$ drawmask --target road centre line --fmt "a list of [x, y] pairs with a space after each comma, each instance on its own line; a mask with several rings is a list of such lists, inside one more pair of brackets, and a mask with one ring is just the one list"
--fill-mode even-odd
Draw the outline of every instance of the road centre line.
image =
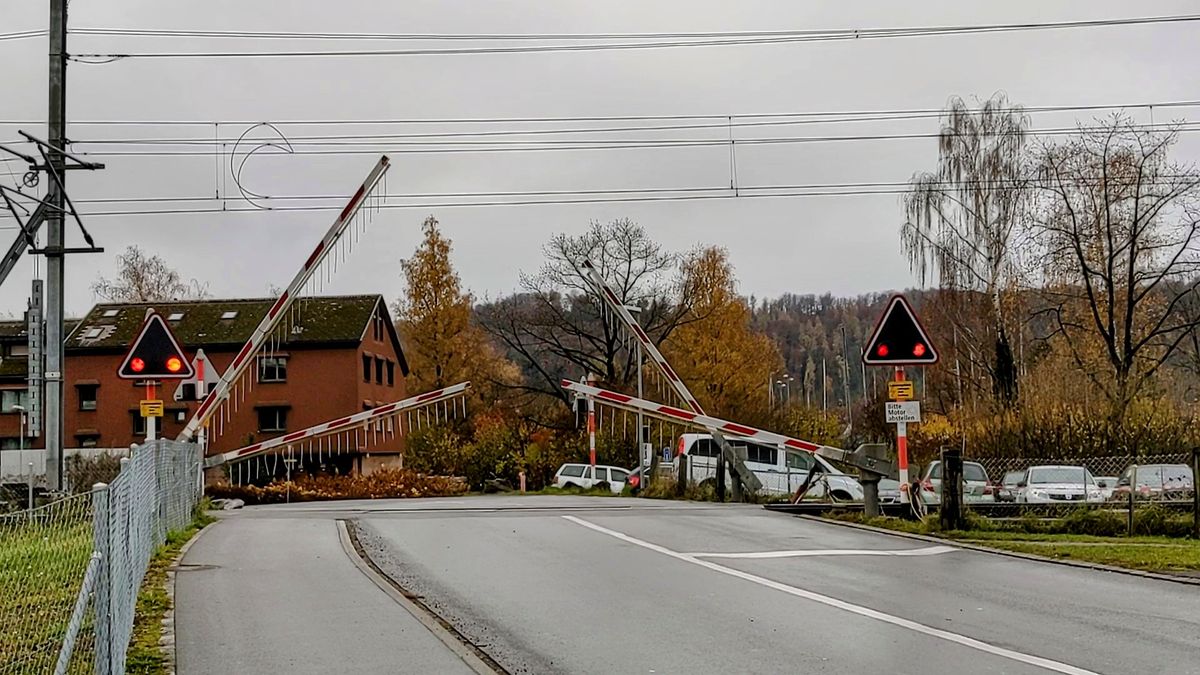
[[1093, 671], [1049, 659], [1004, 648], [962, 635], [929, 626], [867, 607], [848, 602], [707, 561], [690, 554], [678, 552], [593, 523], [574, 516], [562, 515], [564, 519], [595, 531], [646, 549], [723, 574], [741, 579], [795, 596], [932, 637], [942, 639], [962, 646], [1066, 675], [1100, 675]]
[[940, 545], [912, 549], [884, 550], [852, 549], [816, 549], [749, 552], [689, 552], [682, 555], [698, 558], [757, 559], [789, 558], [798, 557], [851, 556], [894, 556], [899, 557], [936, 555], [960, 550], [954, 547]]

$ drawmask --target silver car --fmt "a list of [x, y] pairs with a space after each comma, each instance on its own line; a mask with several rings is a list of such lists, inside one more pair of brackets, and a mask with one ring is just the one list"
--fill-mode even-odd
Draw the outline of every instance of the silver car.
[[[967, 502], [995, 502], [994, 489], [990, 482], [985, 469], [982, 465], [976, 462], [963, 461], [963, 474], [964, 482], [963, 499]], [[934, 460], [927, 467], [921, 483], [921, 495], [924, 502], [930, 504], [940, 504], [942, 477], [942, 461]]]
[[1021, 503], [1037, 503], [1098, 502], [1104, 501], [1103, 493], [1090, 472], [1084, 466], [1054, 465], [1031, 466], [1018, 486], [1017, 501]]

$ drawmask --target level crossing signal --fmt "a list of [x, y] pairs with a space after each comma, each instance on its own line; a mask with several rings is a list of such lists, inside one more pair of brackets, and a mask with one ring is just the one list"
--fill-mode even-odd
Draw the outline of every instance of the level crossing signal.
[[159, 314], [151, 310], [139, 334], [132, 344], [118, 370], [118, 376], [124, 379], [186, 379], [194, 376], [194, 369], [169, 327]]
[[872, 335], [863, 354], [864, 364], [871, 365], [897, 366], [904, 365], [929, 365], [938, 362], [938, 354], [907, 300], [901, 295], [896, 295], [891, 298]]

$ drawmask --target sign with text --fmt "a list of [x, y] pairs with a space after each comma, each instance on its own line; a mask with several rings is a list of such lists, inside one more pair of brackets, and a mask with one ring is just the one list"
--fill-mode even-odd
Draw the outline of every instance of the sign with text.
[[164, 410], [164, 402], [160, 399], [155, 399], [151, 400], [142, 400], [140, 403], [141, 416], [145, 418], [154, 417], [162, 417]]
[[909, 380], [903, 380], [899, 381], [888, 381], [888, 398], [894, 401], [907, 401], [912, 400], [915, 396], [915, 389], [913, 381]]
[[886, 420], [889, 423], [917, 423], [921, 422], [920, 401], [904, 401], [902, 402], [885, 402]]

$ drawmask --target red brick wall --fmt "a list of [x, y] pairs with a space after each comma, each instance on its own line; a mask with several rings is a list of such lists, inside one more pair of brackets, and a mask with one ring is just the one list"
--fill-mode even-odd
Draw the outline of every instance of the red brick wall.
[[[256, 373], [250, 374], [256, 381], [218, 437], [215, 432], [219, 424], [214, 420], [210, 435], [210, 453], [223, 452], [284, 433], [259, 433], [256, 405], [280, 403], [290, 406], [287, 417], [287, 431], [294, 431], [362, 410], [363, 400], [392, 401], [404, 397], [404, 381], [397, 364], [393, 387], [386, 386], [386, 367], [383, 385], [370, 384], [362, 382], [361, 354], [365, 351], [398, 361], [390, 344], [371, 344], [334, 349], [297, 349], [279, 352], [288, 356], [286, 383], [258, 383]], [[66, 362], [65, 441], [69, 447], [78, 447], [77, 434], [90, 429], [99, 431], [99, 447], [125, 447], [143, 438], [133, 436], [132, 416], [145, 396], [145, 389], [115, 377], [121, 354], [69, 354]], [[195, 409], [196, 402], [176, 403], [171, 399], [178, 383], [169, 382], [159, 388], [158, 397], [166, 401], [167, 415], [161, 419], [160, 436], [174, 439], [184, 427], [176, 418], [177, 411], [186, 411], [185, 421]], [[96, 411], [80, 411], [77, 383], [82, 380], [100, 381]], [[235, 352], [204, 351], [220, 373], [233, 358]], [[374, 452], [402, 452], [403, 444], [397, 440], [369, 448]]]

